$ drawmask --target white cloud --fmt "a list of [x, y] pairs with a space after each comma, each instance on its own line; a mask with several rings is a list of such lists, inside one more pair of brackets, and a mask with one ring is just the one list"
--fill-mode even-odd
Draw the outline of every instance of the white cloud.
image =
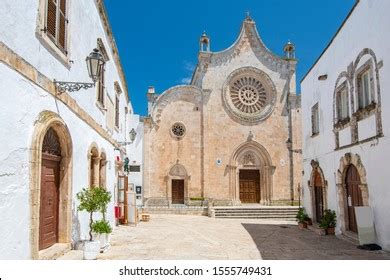
[[183, 78], [179, 81], [183, 84], [190, 84], [191, 81], [191, 77], [184, 77], [186, 78]]
[[183, 84], [190, 84], [190, 83], [192, 79], [192, 75], [196, 65], [194, 63], [187, 61], [183, 61], [183, 68], [185, 71], [187, 75], [187, 76], [180, 79], [180, 83]]

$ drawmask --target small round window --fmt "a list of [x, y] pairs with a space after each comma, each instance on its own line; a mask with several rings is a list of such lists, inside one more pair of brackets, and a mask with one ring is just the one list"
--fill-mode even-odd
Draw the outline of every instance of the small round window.
[[172, 126], [171, 131], [172, 133], [175, 137], [180, 138], [184, 137], [186, 130], [185, 126], [181, 123], [176, 123]]

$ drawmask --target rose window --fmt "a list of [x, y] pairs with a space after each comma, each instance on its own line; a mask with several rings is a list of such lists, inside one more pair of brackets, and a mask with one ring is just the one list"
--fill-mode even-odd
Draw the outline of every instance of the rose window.
[[272, 80], [262, 71], [252, 67], [245, 67], [237, 70], [232, 73], [226, 82], [223, 91], [223, 100], [228, 113], [232, 118], [241, 123], [250, 125], [258, 123], [268, 117], [273, 111], [276, 100], [276, 91]]
[[180, 123], [176, 123], [172, 126], [171, 130], [174, 136], [179, 137], [177, 138], [182, 138], [185, 134], [186, 130], [184, 125]]
[[230, 88], [230, 97], [235, 107], [239, 110], [245, 113], [255, 113], [261, 110], [266, 105], [267, 97], [264, 86], [261, 83], [261, 82], [251, 77], [243, 77], [233, 83]]

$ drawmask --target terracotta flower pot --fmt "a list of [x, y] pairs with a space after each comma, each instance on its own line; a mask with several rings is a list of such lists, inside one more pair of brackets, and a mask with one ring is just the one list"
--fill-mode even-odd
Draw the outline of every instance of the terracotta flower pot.
[[335, 235], [335, 228], [333, 227], [331, 228], [327, 228], [326, 230], [326, 234], [329, 235]]
[[303, 223], [298, 223], [299, 228], [302, 229], [303, 229], [307, 228], [307, 224], [305, 222]]

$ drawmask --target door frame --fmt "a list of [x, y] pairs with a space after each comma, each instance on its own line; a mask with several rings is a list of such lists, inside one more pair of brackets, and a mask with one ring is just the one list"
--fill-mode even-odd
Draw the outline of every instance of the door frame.
[[41, 183], [42, 155], [42, 148], [43, 140], [49, 128], [53, 128], [57, 134], [59, 139], [61, 148], [60, 179], [60, 197], [58, 227], [59, 236], [58, 237], [58, 242], [67, 245], [63, 248], [66, 250], [71, 247], [72, 213], [72, 145], [71, 136], [66, 124], [58, 114], [50, 111], [42, 111], [34, 122], [34, 129], [30, 151], [30, 253], [32, 259], [40, 259], [39, 242], [40, 196]]
[[338, 222], [340, 229], [342, 233], [347, 233], [356, 234], [349, 231], [348, 226], [348, 222], [347, 193], [345, 181], [348, 168], [352, 164], [356, 167], [361, 181], [359, 187], [361, 191], [363, 200], [363, 206], [370, 206], [368, 186], [366, 178], [366, 171], [364, 166], [359, 155], [351, 153], [346, 153], [340, 160], [340, 165], [337, 174], [337, 192], [339, 213], [338, 214]]
[[310, 177], [310, 179], [308, 182], [309, 189], [310, 193], [311, 205], [311, 211], [313, 223], [317, 221], [316, 209], [315, 190], [316, 186], [315, 178], [316, 172], [318, 173], [321, 179], [322, 183], [322, 188], [323, 206], [324, 210], [329, 208], [328, 207], [328, 199], [327, 195], [328, 191], [328, 182], [325, 178], [322, 168], [320, 166], [319, 162], [315, 160], [312, 160], [310, 164], [311, 164], [312, 169]]

